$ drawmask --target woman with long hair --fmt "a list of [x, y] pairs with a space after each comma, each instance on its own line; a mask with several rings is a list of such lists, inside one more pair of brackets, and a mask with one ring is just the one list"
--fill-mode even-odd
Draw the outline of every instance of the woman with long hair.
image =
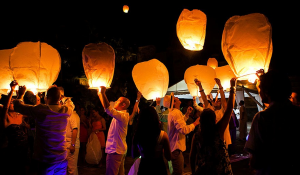
[[161, 130], [158, 114], [154, 108], [149, 106], [142, 109], [139, 114], [137, 128], [135, 132], [133, 140], [132, 155], [135, 158], [140, 155], [141, 156], [141, 160], [138, 171], [138, 174], [159, 174], [167, 175], [167, 169], [164, 160], [164, 156], [168, 162], [171, 158], [171, 154], [168, 136], [167, 133]]
[[200, 127], [193, 137], [192, 141], [192, 145], [190, 153], [190, 162], [193, 175], [194, 174], [228, 174], [232, 174], [232, 170], [228, 153], [224, 140], [224, 133], [227, 126], [230, 120], [231, 114], [233, 110], [234, 104], [235, 94], [235, 86], [236, 78], [232, 78], [230, 81], [231, 85], [229, 98], [227, 103], [227, 107], [223, 116], [217, 124], [216, 121], [216, 116], [215, 112], [211, 109], [204, 109], [200, 117]]
[[18, 84], [15, 80], [10, 83], [11, 90], [8, 95], [4, 101], [3, 107], [1, 111], [0, 117], [3, 123], [1, 127], [4, 131], [4, 133], [7, 139], [7, 146], [4, 152], [4, 170], [3, 174], [26, 174], [29, 168], [28, 161], [29, 161], [28, 156], [28, 142], [27, 127], [24, 121], [24, 116], [21, 114], [14, 111], [14, 106], [12, 103], [12, 96], [15, 89]]

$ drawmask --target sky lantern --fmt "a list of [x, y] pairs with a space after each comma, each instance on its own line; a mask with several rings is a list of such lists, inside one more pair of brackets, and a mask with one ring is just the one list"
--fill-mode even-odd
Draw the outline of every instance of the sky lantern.
[[151, 60], [138, 63], [133, 67], [132, 74], [133, 79], [135, 84], [137, 88], [147, 100], [154, 100], [158, 97], [160, 98], [164, 97], [167, 91], [169, 83], [169, 75], [168, 70], [164, 64], [158, 60], [156, 59], [151, 59]]
[[220, 79], [221, 85], [222, 85], [224, 90], [229, 91], [230, 87], [230, 82], [231, 78], [236, 77], [229, 65], [225, 65], [225, 66], [218, 67], [215, 69], [216, 75], [217, 78]]
[[216, 83], [214, 79], [215, 77], [216, 79], [216, 73], [214, 69], [212, 67], [203, 65], [196, 65], [188, 68], [185, 72], [184, 77], [185, 83], [186, 83], [191, 96], [200, 96], [199, 87], [195, 84], [194, 80], [197, 78], [201, 83], [205, 93], [207, 95], [211, 92]]
[[243, 16], [234, 16], [228, 19], [226, 23], [223, 31], [222, 40], [222, 51], [226, 60], [234, 73], [241, 80], [248, 80], [253, 82], [257, 78], [255, 74], [256, 71], [262, 69], [267, 73], [269, 66], [273, 50], [272, 41], [272, 28], [266, 16], [262, 14], [258, 13], [253, 13]]
[[7, 93], [10, 89], [10, 84], [12, 80], [13, 82], [13, 74], [11, 68], [10, 70], [9, 59], [10, 55], [13, 50], [14, 49], [6, 49], [4, 50], [0, 50], [0, 73], [1, 71], [0, 78], [0, 94], [7, 94]]
[[45, 92], [56, 80], [59, 74], [61, 67], [61, 58], [57, 50], [51, 46], [46, 43], [42, 42], [21, 42], [14, 48], [13, 48], [9, 58], [9, 67], [12, 72], [13, 78], [15, 80], [17, 80], [19, 85], [26, 85], [27, 90], [34, 92], [32, 93], [41, 92]]
[[129, 6], [128, 5], [124, 5], [123, 7], [123, 11], [124, 13], [128, 13], [129, 9]]
[[217, 66], [218, 68], [218, 61], [214, 58], [209, 58], [207, 62], [207, 66], [209, 66], [213, 68], [214, 70]]
[[177, 28], [176, 28], [178, 38], [185, 49], [196, 51], [199, 51], [203, 49], [206, 32], [206, 23], [207, 19], [205, 13], [197, 9], [190, 11], [188, 9], [184, 9], [181, 13], [178, 19], [177, 24]]
[[102, 86], [109, 88], [111, 84], [113, 78], [115, 65], [115, 53], [113, 48], [109, 45], [106, 43], [103, 42], [99, 43], [93, 43], [87, 44], [84, 48], [82, 52], [82, 58], [83, 66], [85, 73], [86, 76], [88, 80], [90, 90], [91, 89], [99, 89], [101, 85]]

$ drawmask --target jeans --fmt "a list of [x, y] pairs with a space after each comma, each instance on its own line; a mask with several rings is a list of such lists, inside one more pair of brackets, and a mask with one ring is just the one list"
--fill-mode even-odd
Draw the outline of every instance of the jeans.
[[182, 152], [183, 151], [176, 149], [178, 150], [173, 151], [171, 155], [172, 164], [173, 168], [173, 172], [172, 175], [181, 175], [183, 174], [184, 166], [184, 158]]
[[125, 159], [126, 155], [126, 154], [109, 153], [108, 152], [106, 159], [106, 175], [125, 175], [124, 164]]

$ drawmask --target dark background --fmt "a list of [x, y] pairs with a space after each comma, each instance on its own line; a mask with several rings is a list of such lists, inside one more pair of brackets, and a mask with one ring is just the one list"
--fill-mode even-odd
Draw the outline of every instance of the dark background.
[[[108, 2], [96, 1], [79, 1], [59, 2], [47, 1], [42, 3], [18, 2], [1, 4], [0, 21], [0, 49], [9, 49], [15, 47], [19, 42], [30, 41], [35, 42], [39, 41], [48, 43], [59, 51], [62, 61], [61, 73], [55, 83], [66, 88], [66, 95], [73, 96], [78, 96], [78, 100], [94, 98], [95, 93], [80, 85], [73, 78], [85, 77], [81, 59], [81, 52], [85, 45], [94, 42], [106, 42], [112, 46], [116, 53], [116, 61], [115, 74], [111, 87], [109, 97], [112, 101], [122, 95], [135, 98], [136, 88], [132, 80], [131, 73], [133, 67], [136, 63], [154, 58], [158, 59], [166, 65], [169, 71], [170, 80], [169, 87], [183, 79], [184, 71], [189, 67], [196, 64], [206, 64], [207, 58], [214, 57], [219, 61], [219, 66], [227, 64], [221, 50], [221, 39], [224, 25], [229, 18], [235, 15], [245, 15], [251, 13], [263, 13], [268, 19], [272, 26], [273, 53], [269, 69], [279, 69], [290, 76], [299, 76], [299, 60], [298, 47], [299, 43], [299, 15], [296, 2], [288, 1], [228, 1], [224, 2], [210, 1], [206, 2], [198, 0], [199, 1], [137, 1], [112, 1]], [[176, 24], [181, 11], [185, 8], [190, 10], [198, 9], [204, 12], [207, 16], [206, 36], [203, 51], [187, 51], [181, 45], [176, 34]], [[123, 13], [122, 8], [125, 3], [129, 6], [129, 13]]]

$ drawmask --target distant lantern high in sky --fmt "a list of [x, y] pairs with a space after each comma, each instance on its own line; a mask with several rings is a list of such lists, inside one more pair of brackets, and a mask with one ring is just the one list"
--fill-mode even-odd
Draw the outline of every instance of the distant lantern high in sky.
[[137, 88], [147, 100], [154, 100], [158, 97], [160, 98], [164, 97], [167, 91], [169, 83], [169, 75], [168, 70], [164, 64], [158, 60], [156, 59], [151, 59], [151, 60], [138, 63], [133, 67], [132, 74], [133, 79], [135, 84]]
[[129, 9], [129, 6], [128, 5], [124, 5], [123, 7], [123, 11], [124, 13], [128, 13]]
[[190, 11], [186, 9], [184, 9], [181, 13], [178, 19], [177, 24], [176, 30], [178, 38], [185, 49], [196, 51], [199, 51], [203, 49], [205, 37], [206, 35], [206, 26], [207, 18], [205, 14], [201, 11], [197, 9]]
[[222, 38], [222, 51], [225, 58], [234, 73], [237, 77], [241, 77], [240, 80], [248, 80], [253, 82], [257, 78], [254, 73], [258, 70], [262, 69], [266, 72], [268, 71], [271, 58], [273, 50], [272, 41], [272, 28], [266, 16], [262, 14], [258, 13], [254, 13], [243, 16], [234, 16], [228, 19], [224, 27]]
[[103, 43], [93, 43], [87, 44], [84, 48], [82, 52], [82, 60], [85, 73], [86, 76], [88, 80], [89, 86], [89, 88], [94, 89], [99, 89], [101, 85], [102, 86], [109, 87], [112, 81], [114, 73], [115, 63], [115, 54], [114, 50], [111, 46], [106, 43], [102, 42]]

